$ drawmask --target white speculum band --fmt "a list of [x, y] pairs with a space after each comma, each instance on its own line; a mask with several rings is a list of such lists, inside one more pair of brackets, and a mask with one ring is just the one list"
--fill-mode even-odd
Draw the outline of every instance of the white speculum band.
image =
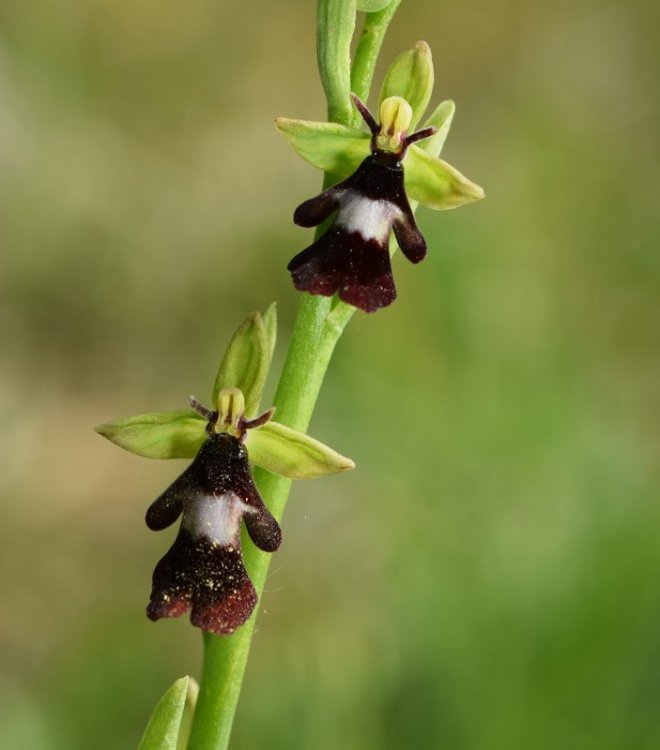
[[372, 199], [352, 190], [347, 190], [342, 197], [336, 221], [346, 232], [359, 234], [365, 240], [376, 240], [379, 244], [387, 243], [393, 222], [403, 213], [394, 203], [386, 200]]
[[244, 514], [254, 512], [252, 508], [244, 503], [235, 493], [231, 492], [220, 496], [206, 496], [195, 498], [190, 507], [184, 511], [182, 526], [193, 538], [205, 537], [216, 545], [238, 547], [239, 543], [240, 521]]

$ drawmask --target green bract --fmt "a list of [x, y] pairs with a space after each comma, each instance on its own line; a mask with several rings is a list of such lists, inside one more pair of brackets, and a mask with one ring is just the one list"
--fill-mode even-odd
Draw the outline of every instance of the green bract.
[[[422, 128], [434, 127], [437, 132], [428, 139], [410, 147], [404, 157], [404, 183], [408, 198], [436, 210], [449, 209], [483, 198], [485, 191], [439, 157], [451, 124], [455, 108], [453, 101], [443, 101], [434, 111]], [[300, 156], [311, 165], [344, 179], [354, 173], [371, 151], [371, 135], [363, 131], [334, 123], [297, 120], [279, 117], [275, 122], [277, 128]], [[409, 130], [413, 131], [416, 124], [420, 121], [429, 102], [434, 76], [430, 49], [425, 42], [420, 42], [398, 56], [387, 71], [381, 91], [380, 103], [392, 97], [400, 97], [406, 100], [412, 109], [413, 115]]]
[[146, 729], [139, 746], [137, 750], [180, 750], [186, 746], [188, 740], [184, 735], [189, 732], [190, 718], [186, 717], [186, 713], [192, 713], [198, 689], [194, 680], [189, 677], [183, 677], [174, 682], [157, 704], [150, 718]]
[[[291, 478], [303, 479], [317, 477], [355, 468], [352, 461], [310, 437], [271, 420], [272, 410], [251, 423], [249, 418], [256, 414], [272, 356], [276, 333], [276, 308], [272, 304], [262, 317], [257, 311], [248, 316], [233, 336], [223, 358], [214, 382], [212, 406], [222, 415], [234, 409], [233, 422], [227, 429], [245, 424], [249, 430], [245, 435], [250, 461], [271, 472]], [[207, 437], [208, 420], [200, 413], [192, 409], [181, 409], [172, 411], [145, 413], [124, 418], [97, 426], [96, 431], [112, 442], [128, 451], [144, 457], [161, 459], [182, 458], [194, 458]], [[218, 422], [219, 429], [228, 422]]]

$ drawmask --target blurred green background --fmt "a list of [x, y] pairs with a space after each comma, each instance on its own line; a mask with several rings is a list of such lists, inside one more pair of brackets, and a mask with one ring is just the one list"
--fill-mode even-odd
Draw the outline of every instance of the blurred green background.
[[[394, 259], [399, 301], [373, 317], [358, 313], [339, 345], [311, 428], [314, 435], [357, 460], [356, 473], [295, 485], [284, 523], [285, 543], [273, 562], [235, 728], [233, 748], [377, 750], [426, 747], [453, 750], [643, 750], [660, 747], [660, 395], [660, 190], [658, 180], [660, 13], [647, 2], [493, 0], [454, 4], [405, 0], [384, 46], [383, 63], [420, 38], [432, 44], [436, 69], [436, 99], [455, 98], [458, 108], [444, 157], [486, 188], [487, 200], [451, 213], [418, 212], [431, 252], [421, 267]], [[313, 1], [175, 3], [150, 0], [4, 0], [0, 13], [0, 267], [2, 464], [0, 747], [30, 750], [122, 750], [136, 746], [152, 706], [175, 677], [200, 669], [201, 640], [185, 619], [152, 624], [144, 616], [152, 569], [174, 532], [151, 534], [143, 524], [143, 511], [185, 464], [153, 462], [124, 453], [91, 432], [94, 425], [129, 413], [182, 407], [189, 392], [205, 400], [227, 338], [247, 313], [277, 299], [280, 318], [279, 368], [298, 302], [284, 265], [311, 237], [291, 222], [293, 207], [318, 191], [321, 176], [292, 153], [271, 124], [276, 114], [322, 120], [325, 106], [315, 70]]]

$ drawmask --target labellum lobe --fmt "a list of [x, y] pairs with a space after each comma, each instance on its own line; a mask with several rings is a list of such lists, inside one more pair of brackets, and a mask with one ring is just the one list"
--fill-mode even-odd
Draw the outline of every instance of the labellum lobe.
[[156, 566], [150, 603], [147, 608], [148, 618], [177, 617], [191, 609], [191, 622], [204, 630], [227, 636], [249, 618], [257, 602], [257, 595], [244, 567], [240, 543], [240, 520], [244, 520], [251, 539], [262, 550], [272, 552], [278, 549], [281, 541], [281, 529], [266, 507], [253, 482], [249, 469], [247, 452], [240, 439], [229, 434], [211, 432], [191, 465], [147, 510], [146, 521], [150, 529], [159, 530], [171, 525], [182, 514], [183, 518], [179, 533], [172, 547]]

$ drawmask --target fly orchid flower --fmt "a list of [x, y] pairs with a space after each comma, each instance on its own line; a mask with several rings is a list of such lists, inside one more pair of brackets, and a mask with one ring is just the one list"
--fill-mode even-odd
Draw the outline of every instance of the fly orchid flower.
[[192, 398], [190, 402], [194, 410], [208, 420], [206, 439], [193, 462], [149, 508], [146, 515], [147, 526], [153, 530], [161, 530], [171, 525], [182, 515], [182, 523], [174, 544], [156, 566], [153, 576], [153, 586], [147, 613], [149, 618], [177, 617], [191, 609], [191, 623], [206, 631], [224, 635], [230, 634], [249, 618], [257, 602], [257, 595], [243, 563], [240, 538], [240, 523], [242, 518], [251, 539], [262, 551], [273, 552], [279, 548], [282, 536], [279, 524], [266, 507], [251, 477], [244, 441], [247, 430], [262, 426], [272, 417], [272, 409], [252, 421], [244, 418], [244, 399], [240, 390], [232, 388], [223, 390], [220, 397], [221, 411], [208, 411]]
[[393, 302], [396, 297], [389, 252], [389, 240], [392, 230], [404, 255], [415, 264], [426, 256], [426, 243], [417, 226], [404, 189], [404, 173], [402, 163], [409, 145], [435, 134], [435, 128], [431, 127], [406, 136], [412, 116], [411, 106], [399, 97], [388, 97], [380, 107], [380, 125], [357, 96], [353, 94], [353, 101], [371, 131], [371, 153], [349, 178], [300, 205], [294, 213], [294, 221], [298, 226], [309, 227], [318, 225], [336, 211], [336, 217], [328, 231], [309, 247], [294, 257], [288, 265], [297, 290], [328, 296], [337, 293], [341, 300], [371, 313]]
[[244, 567], [240, 539], [241, 519], [253, 543], [264, 552], [275, 552], [281, 544], [281, 527], [264, 502], [251, 476], [250, 463], [289, 478], [308, 479], [353, 469], [354, 462], [307, 435], [272, 420], [273, 408], [256, 417], [274, 346], [276, 326], [274, 306], [263, 316], [253, 312], [235, 332], [217, 372], [212, 395], [216, 410], [207, 409], [191, 397], [190, 409], [140, 414], [97, 426], [98, 433], [132, 453], [151, 458], [194, 458], [190, 466], [151, 504], [145, 517], [148, 528], [161, 531], [182, 517], [181, 527], [173, 545], [154, 570], [147, 614], [151, 620], [182, 615], [191, 609], [191, 622], [204, 630], [223, 635], [230, 634], [250, 617], [258, 597]]
[[433, 81], [433, 71], [430, 50], [423, 41], [396, 59], [388, 72], [382, 90], [378, 122], [356, 95], [352, 95], [354, 104], [369, 128], [370, 133], [335, 123], [318, 123], [280, 118], [276, 119], [276, 127], [307, 162], [344, 180], [299, 206], [294, 213], [294, 223], [306, 227], [316, 226], [336, 212], [333, 223], [319, 239], [292, 259], [288, 266], [296, 289], [327, 296], [337, 293], [340, 299], [369, 313], [394, 302], [396, 291], [391, 269], [389, 243], [392, 232], [406, 257], [416, 264], [426, 256], [426, 243], [415, 222], [410, 200], [435, 209], [448, 209], [482, 198], [484, 191], [438, 157], [448, 131], [454, 111], [453, 102], [442, 102], [420, 130], [414, 130], [428, 103]]

